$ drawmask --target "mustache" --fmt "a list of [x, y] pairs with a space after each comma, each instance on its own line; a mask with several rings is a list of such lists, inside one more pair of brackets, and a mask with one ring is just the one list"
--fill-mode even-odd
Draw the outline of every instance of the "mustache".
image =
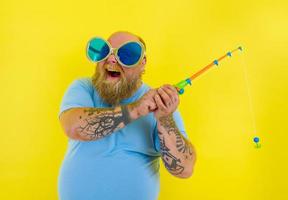
[[116, 65], [118, 64], [113, 65], [109, 64], [105, 64], [107, 65], [104, 65], [104, 69], [113, 71], [122, 72], [123, 72], [123, 71], [120, 66]]
[[107, 103], [113, 105], [118, 105], [121, 100], [130, 97], [137, 89], [140, 82], [141, 84], [141, 76], [142, 74], [137, 75], [134, 77], [126, 77], [123, 72], [122, 74], [122, 70], [120, 67], [120, 78], [121, 79], [116, 82], [110, 82], [105, 80], [108, 75], [107, 67], [110, 70], [119, 70], [119, 66], [111, 65], [103, 65], [105, 66], [95, 68], [97, 69], [92, 78], [92, 80], [93, 84], [102, 99]]
[[103, 71], [102, 69], [100, 73], [105, 77], [103, 78], [107, 78], [109, 75], [109, 74], [117, 72], [115, 73], [118, 73], [121, 80], [120, 81], [126, 80], [127, 78], [125, 76], [124, 72], [122, 68], [116, 64], [112, 65], [111, 64], [107, 64], [103, 66]]

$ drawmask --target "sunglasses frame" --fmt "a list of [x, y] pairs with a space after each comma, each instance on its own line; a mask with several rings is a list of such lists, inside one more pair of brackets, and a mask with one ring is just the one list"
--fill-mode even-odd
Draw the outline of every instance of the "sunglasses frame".
[[[122, 44], [117, 48], [113, 48], [109, 42], [103, 38], [101, 37], [93, 37], [88, 41], [86, 49], [86, 55], [91, 62], [97, 63], [102, 61], [106, 59], [113, 53], [118, 63], [122, 66], [128, 68], [132, 68], [138, 65], [146, 55], [144, 46], [141, 42], [137, 41], [129, 41], [125, 42]], [[125, 45], [132, 42], [139, 44], [142, 50], [141, 53], [141, 55], [138, 62], [132, 65], [126, 65], [123, 63], [121, 61], [118, 55], [118, 50]], [[88, 53], [89, 49], [89, 45], [92, 40], [94, 40], [95, 39], [100, 39], [104, 41], [109, 47], [110, 50], [106, 57], [98, 61], [94, 61], [90, 59]]]

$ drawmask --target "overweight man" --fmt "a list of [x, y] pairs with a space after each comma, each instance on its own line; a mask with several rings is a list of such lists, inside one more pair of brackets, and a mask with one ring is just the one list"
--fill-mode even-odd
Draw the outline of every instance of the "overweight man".
[[87, 52], [88, 58], [96, 63], [96, 70], [92, 77], [80, 78], [72, 82], [64, 94], [60, 108], [59, 117], [61, 125], [68, 139], [68, 148], [64, 159], [62, 163], [58, 179], [59, 200], [156, 200], [159, 192], [159, 162], [162, 161], [166, 169], [174, 176], [181, 178], [188, 178], [192, 174], [197, 154], [187, 136], [182, 119], [178, 110], [179, 100], [177, 89], [173, 85], [166, 84], [154, 89], [150, 87], [142, 81], [142, 75], [145, 69], [146, 61], [146, 47], [144, 41], [137, 35], [127, 32], [115, 32], [106, 40], [100, 37], [93, 38], [87, 45]]

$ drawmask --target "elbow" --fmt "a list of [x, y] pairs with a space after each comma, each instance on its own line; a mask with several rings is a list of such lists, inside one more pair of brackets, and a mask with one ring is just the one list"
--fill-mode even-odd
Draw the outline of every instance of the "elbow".
[[183, 171], [181, 174], [177, 175], [178, 178], [186, 179], [190, 178], [193, 174], [194, 170], [194, 166], [193, 166], [191, 167], [190, 167]]
[[91, 139], [81, 136], [78, 132], [71, 132], [73, 133], [68, 134], [70, 133], [65, 134], [71, 139], [76, 140], [84, 142], [89, 141], [91, 141]]
[[176, 176], [176, 177], [185, 179], [189, 178], [193, 175], [195, 166], [196, 157], [194, 156], [192, 160], [188, 163], [186, 165], [184, 169], [180, 174], [174, 176]]
[[78, 132], [77, 134], [75, 131], [69, 130], [65, 130], [64, 132], [67, 137], [74, 140], [79, 140]]
[[89, 138], [80, 137], [82, 136], [80, 135], [79, 132], [74, 129], [69, 129], [71, 130], [66, 130], [65, 133], [67, 137], [73, 140], [84, 141], [91, 141], [87, 139]]
[[177, 177], [182, 178], [189, 178], [193, 175], [196, 161], [196, 153], [194, 149], [194, 153], [189, 161], [187, 161], [184, 169], [182, 173], [178, 175], [180, 176]]

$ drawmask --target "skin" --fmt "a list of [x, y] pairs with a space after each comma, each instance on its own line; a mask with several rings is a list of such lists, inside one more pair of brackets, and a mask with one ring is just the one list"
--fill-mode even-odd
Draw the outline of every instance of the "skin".
[[[113, 53], [105, 60], [98, 63], [100, 69], [104, 70], [107, 68], [116, 69], [116, 70], [121, 72], [121, 75], [125, 76], [128, 80], [132, 78], [136, 74], [141, 74], [144, 70], [144, 69], [146, 62], [146, 56], [136, 67], [130, 68], [126, 68], [121, 66], [117, 61]], [[124, 32], [116, 32], [109, 37], [108, 42], [110, 43], [113, 48], [117, 48], [125, 42], [130, 41], [139, 41], [138, 37], [135, 36]], [[114, 78], [108, 78], [107, 81], [114, 82], [118, 81], [120, 79]], [[138, 87], [140, 87], [141, 83], [139, 80]], [[107, 64], [107, 67], [104, 65]]]
[[[144, 67], [146, 62], [146, 57], [138, 62], [136, 66], [132, 68], [122, 67], [117, 61], [113, 52], [108, 58], [100, 62], [96, 66], [96, 71], [92, 79], [93, 84], [97, 91], [104, 101], [109, 104], [115, 106], [123, 99], [127, 98], [133, 95], [137, 89], [141, 86], [142, 82], [141, 78], [144, 71]], [[117, 32], [112, 35], [108, 40], [108, 41], [113, 48], [118, 48], [127, 41], [138, 41], [138, 37], [133, 35], [121, 32]], [[112, 77], [108, 71], [117, 71], [120, 75], [117, 77]]]
[[[189, 140], [182, 136], [174, 120], [172, 115], [179, 105], [179, 98], [177, 90], [172, 86], [167, 84], [158, 88], [150, 90], [137, 101], [124, 106], [116, 105], [111, 108], [74, 108], [67, 110], [60, 115], [60, 122], [67, 136], [73, 139], [84, 141], [88, 141], [101, 139], [111, 134], [124, 127], [128, 124], [141, 117], [153, 112], [157, 122], [157, 126], [160, 143], [161, 158], [167, 170], [173, 175], [180, 178], [189, 178], [192, 174], [196, 158], [196, 154], [193, 146]], [[117, 61], [113, 53], [105, 60], [100, 62], [98, 65], [100, 73], [105, 73], [108, 67], [121, 72], [121, 76], [125, 76], [127, 80], [133, 79], [136, 75], [140, 75], [145, 69], [146, 60], [145, 56], [138, 65], [132, 68], [126, 68], [121, 66]], [[132, 34], [125, 32], [116, 32], [110, 36], [108, 40], [112, 47], [116, 48], [127, 41], [139, 41], [138, 37]], [[118, 77], [107, 77], [104, 81], [110, 84], [115, 84], [122, 79]], [[142, 81], [139, 80], [135, 87], [140, 88]]]

